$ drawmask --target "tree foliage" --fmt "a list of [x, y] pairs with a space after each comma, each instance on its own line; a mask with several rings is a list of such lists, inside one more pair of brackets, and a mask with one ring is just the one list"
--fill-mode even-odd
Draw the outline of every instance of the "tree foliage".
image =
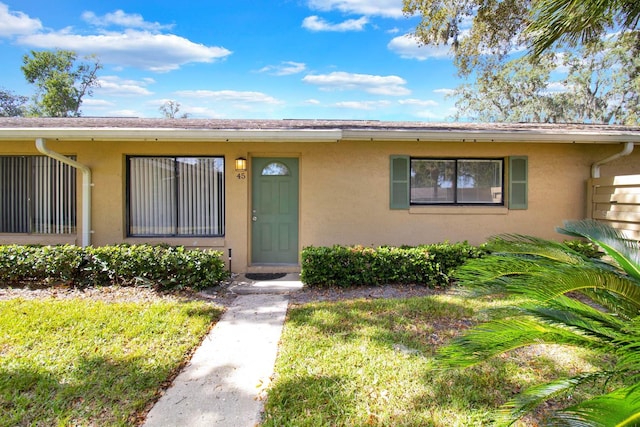
[[598, 245], [611, 258], [610, 262], [588, 258], [562, 244], [526, 236], [507, 235], [494, 238], [487, 247], [493, 255], [468, 262], [458, 273], [461, 284], [477, 291], [481, 294], [518, 295], [512, 309], [490, 314], [490, 320], [473, 328], [440, 351], [443, 363], [452, 366], [467, 366], [515, 349], [543, 343], [585, 348], [611, 361], [611, 367], [578, 373], [573, 376], [530, 387], [503, 406], [504, 424], [509, 425], [538, 406], [558, 396], [570, 394], [582, 385], [600, 381], [603, 393], [557, 410], [550, 425], [635, 426], [640, 419], [640, 246], [610, 227], [598, 222], [586, 220], [566, 223], [559, 231], [573, 237], [585, 238]]
[[168, 119], [183, 118], [188, 118], [189, 113], [184, 113], [179, 116], [177, 115], [180, 110], [181, 105], [179, 102], [172, 100], [167, 100], [159, 107], [159, 111], [162, 113], [163, 117]]
[[[640, 15], [640, 2], [632, 0], [404, 0], [404, 10], [407, 15], [421, 15], [414, 34], [422, 44], [448, 44], [452, 47], [458, 72], [463, 78], [475, 79], [474, 83], [462, 85], [456, 92], [459, 112], [457, 117], [489, 121], [582, 122], [638, 125], [638, 95], [640, 87], [640, 30], [637, 25]], [[567, 76], [558, 80], [558, 70], [564, 70]], [[531, 55], [522, 55], [525, 48]]]
[[36, 92], [31, 113], [35, 115], [44, 116], [60, 117], [81, 116], [80, 108], [85, 95], [92, 95], [92, 89], [99, 86], [97, 74], [102, 67], [98, 59], [94, 56], [84, 58], [86, 62], [78, 62], [76, 52], [68, 50], [57, 50], [55, 51], [31, 51], [30, 55], [24, 55], [22, 70], [26, 80], [36, 86]]
[[457, 98], [457, 118], [470, 118], [482, 121], [515, 122], [588, 122], [592, 123], [637, 125], [640, 119], [640, 57], [637, 50], [640, 45], [637, 41], [640, 33], [628, 33], [618, 39], [594, 42], [579, 49], [561, 53], [545, 52], [535, 62], [524, 56], [507, 62], [487, 60], [482, 68], [477, 70], [475, 82], [458, 87], [453, 96]]
[[420, 15], [421, 19], [416, 28], [415, 35], [423, 44], [447, 44], [454, 47], [458, 67], [463, 75], [468, 74], [485, 55], [505, 56], [516, 48], [527, 47], [536, 57], [553, 46], [561, 45], [574, 47], [581, 43], [586, 44], [599, 40], [608, 32], [634, 30], [638, 28], [640, 16], [640, 3], [635, 0], [403, 0], [403, 9], [406, 16]]
[[26, 96], [17, 95], [10, 91], [4, 89], [0, 89], [0, 117], [8, 117], [23, 116], [27, 110], [25, 106], [28, 99]]

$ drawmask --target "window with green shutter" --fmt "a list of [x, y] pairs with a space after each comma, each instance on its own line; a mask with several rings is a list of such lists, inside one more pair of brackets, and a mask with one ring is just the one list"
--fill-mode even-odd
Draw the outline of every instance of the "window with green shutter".
[[409, 195], [410, 191], [409, 187], [410, 183], [410, 160], [409, 156], [396, 155], [392, 155], [390, 159], [390, 209], [409, 209]]
[[514, 156], [509, 158], [509, 199], [509, 209], [516, 210], [526, 210], [528, 207], [528, 156]]
[[[505, 205], [506, 199], [502, 194], [508, 194], [508, 209], [523, 210], [528, 209], [528, 156], [515, 156], [504, 159], [447, 159], [415, 158], [405, 155], [391, 155], [390, 160], [390, 209], [408, 209], [413, 205]], [[503, 183], [503, 166], [508, 162], [508, 183]]]

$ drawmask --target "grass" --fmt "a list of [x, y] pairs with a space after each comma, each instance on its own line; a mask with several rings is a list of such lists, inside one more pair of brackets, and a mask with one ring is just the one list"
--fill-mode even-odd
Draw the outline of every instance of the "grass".
[[213, 320], [221, 316], [221, 309], [199, 302], [160, 301], [150, 302], [104, 302], [79, 299], [61, 300], [54, 299], [34, 300], [14, 299], [0, 302], [0, 426], [21, 426], [36, 425], [59, 426], [124, 426], [135, 425], [137, 418], [157, 396], [160, 388], [180, 367], [191, 350], [197, 346], [210, 327]]
[[[435, 360], [435, 350], [478, 320], [483, 308], [499, 309], [504, 302], [485, 300], [467, 300], [449, 293], [435, 296], [403, 299], [358, 300], [335, 302], [312, 303], [292, 308], [289, 312], [274, 376], [265, 406], [263, 426], [455, 426], [486, 425], [495, 419], [499, 406], [528, 385], [578, 370], [588, 370], [595, 362], [589, 355], [551, 346], [538, 346], [532, 349], [513, 351], [509, 355], [465, 369], [442, 369]], [[528, 418], [523, 425], [535, 425], [538, 420]], [[541, 419], [544, 415], [543, 411], [535, 415]]]

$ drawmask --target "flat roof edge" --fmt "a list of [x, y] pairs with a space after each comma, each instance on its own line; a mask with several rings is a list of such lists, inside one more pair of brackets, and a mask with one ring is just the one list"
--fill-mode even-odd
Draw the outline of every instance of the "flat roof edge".
[[30, 127], [28, 128], [0, 128], [0, 140], [29, 140], [37, 138], [71, 141], [174, 141], [251, 142], [326, 142], [349, 141], [395, 141], [406, 142], [410, 141], [439, 142], [508, 142], [553, 143], [579, 143], [610, 144], [630, 142], [640, 144], [640, 132], [628, 132], [616, 130], [604, 131], [530, 130], [489, 130], [453, 129], [449, 130], [415, 129], [189, 129], [167, 128], [138, 128], [74, 127], [70, 128], [56, 127]]

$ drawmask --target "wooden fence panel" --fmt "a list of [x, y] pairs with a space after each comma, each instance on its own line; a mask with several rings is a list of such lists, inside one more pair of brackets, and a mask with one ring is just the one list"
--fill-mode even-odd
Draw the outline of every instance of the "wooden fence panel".
[[587, 207], [587, 217], [605, 222], [623, 232], [627, 238], [634, 240], [640, 240], [640, 175], [626, 175], [591, 179], [588, 182]]

